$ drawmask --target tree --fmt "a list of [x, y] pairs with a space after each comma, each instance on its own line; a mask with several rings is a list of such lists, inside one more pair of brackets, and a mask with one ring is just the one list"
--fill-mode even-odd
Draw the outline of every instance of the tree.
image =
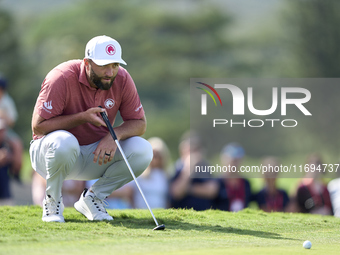
[[299, 64], [298, 68], [301, 76], [306, 77], [339, 77], [340, 73], [340, 67], [337, 60], [340, 58], [340, 50], [338, 46], [340, 39], [340, 32], [338, 26], [340, 22], [340, 16], [338, 12], [340, 6], [340, 2], [335, 0], [311, 0], [307, 1], [303, 0], [289, 0], [289, 13], [286, 14], [287, 23], [291, 26], [291, 34], [290, 34], [292, 45], [291, 49], [297, 58]]
[[5, 76], [10, 78], [14, 77], [17, 72], [16, 67], [17, 67], [18, 49], [18, 39], [15, 33], [14, 22], [13, 17], [6, 11], [0, 9], [0, 56], [1, 54], [0, 63], [0, 70]]
[[[306, 78], [310, 77], [317, 78], [331, 78], [340, 76], [340, 66], [337, 61], [340, 57], [340, 51], [338, 46], [340, 42], [340, 32], [338, 26], [340, 22], [340, 17], [338, 10], [340, 7], [340, 2], [335, 0], [288, 0], [287, 8], [283, 15], [284, 25], [283, 30], [288, 32], [285, 36], [287, 45], [285, 46], [293, 63], [295, 68], [289, 75], [296, 77]], [[313, 139], [313, 146], [315, 150], [328, 152], [337, 158], [338, 155], [338, 146], [340, 141], [338, 134], [340, 126], [338, 119], [340, 112], [338, 96], [340, 93], [340, 87], [337, 85], [329, 85], [329, 81], [322, 81], [313, 80], [309, 88], [312, 92], [312, 97], [310, 109], [314, 116], [309, 121], [305, 122], [306, 132], [299, 135], [306, 140]]]
[[26, 131], [30, 124], [30, 117], [22, 106], [26, 106], [29, 102], [26, 91], [30, 89], [27, 82], [27, 72], [25, 72], [24, 63], [24, 57], [21, 51], [20, 44], [20, 39], [17, 32], [17, 29], [14, 18], [9, 12], [0, 9], [0, 71], [8, 81], [8, 91], [10, 95], [14, 100], [16, 104], [19, 115], [19, 118], [14, 128], [22, 137], [31, 136], [31, 134]]
[[[171, 4], [172, 11], [161, 3], [153, 1], [124, 1], [116, 2], [101, 0], [94, 4], [93, 1], [84, 1], [80, 4], [63, 12], [54, 13], [38, 18], [25, 32], [24, 39], [27, 54], [26, 58], [35, 69], [33, 74], [31, 88], [36, 95], [29, 99], [34, 102], [41, 83], [48, 71], [61, 62], [76, 58], [83, 58], [84, 54], [85, 43], [91, 38], [98, 35], [104, 34], [114, 37], [121, 43], [123, 50], [123, 58], [128, 63], [127, 68], [136, 82], [148, 119], [148, 126], [146, 137], [155, 136], [160, 136], [167, 141], [173, 151], [177, 151], [177, 145], [180, 135], [189, 128], [189, 86], [191, 77], [210, 77], [226, 75], [226, 60], [223, 56], [228, 47], [228, 43], [225, 35], [230, 20], [229, 16], [221, 13], [211, 5], [203, 4], [203, 1], [192, 2], [192, 10], [185, 12], [181, 12], [178, 6]], [[26, 115], [30, 116], [33, 109], [26, 109]]]

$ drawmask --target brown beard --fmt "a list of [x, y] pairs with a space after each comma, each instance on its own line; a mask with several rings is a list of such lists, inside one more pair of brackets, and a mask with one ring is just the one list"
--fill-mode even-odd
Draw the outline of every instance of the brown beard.
[[109, 90], [112, 86], [113, 83], [115, 79], [115, 77], [111, 78], [111, 80], [109, 83], [104, 83], [100, 80], [103, 78], [109, 78], [111, 77], [99, 77], [93, 70], [91, 66], [90, 71], [90, 77], [89, 77], [91, 82], [99, 89], [105, 90]]

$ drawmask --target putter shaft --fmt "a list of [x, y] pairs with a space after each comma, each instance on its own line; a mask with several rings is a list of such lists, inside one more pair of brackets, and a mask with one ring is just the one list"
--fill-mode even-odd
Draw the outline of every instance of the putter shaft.
[[[119, 142], [111, 124], [105, 112], [102, 112], [100, 113], [104, 121], [108, 128], [110, 133], [114, 140], [129, 170], [139, 190], [141, 195], [142, 195], [143, 199], [149, 210], [157, 227], [159, 226], [159, 225], [148, 203], [141, 188], [140, 187], [136, 177], [135, 176], [134, 172], [133, 172], [131, 167]], [[163, 227], [164, 230], [164, 225], [162, 225]]]
[[159, 226], [159, 225], [148, 203], [145, 197], [141, 188], [140, 187], [136, 177], [135, 176], [127, 159], [117, 139], [115, 141], [117, 146], [119, 149], [124, 160], [125, 161], [128, 168], [139, 190], [144, 200], [144, 201], [148, 208], [153, 218], [156, 225]]

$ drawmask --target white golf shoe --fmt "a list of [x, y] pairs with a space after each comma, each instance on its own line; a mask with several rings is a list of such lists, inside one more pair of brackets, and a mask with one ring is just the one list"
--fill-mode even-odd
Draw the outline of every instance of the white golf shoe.
[[85, 216], [91, 221], [96, 220], [100, 221], [104, 220], [108, 220], [109, 221], [113, 220], [113, 217], [109, 215], [105, 209], [104, 204], [105, 201], [98, 198], [94, 196], [88, 195], [90, 196], [85, 196], [87, 189], [85, 189], [81, 195], [79, 201], [77, 201], [74, 205], [74, 206], [77, 211], [81, 213]]
[[42, 220], [45, 222], [61, 222], [61, 223], [65, 222], [63, 215], [64, 207], [62, 200], [62, 198], [61, 197], [59, 202], [55, 201], [50, 195], [48, 195], [44, 198], [43, 203], [43, 213]]

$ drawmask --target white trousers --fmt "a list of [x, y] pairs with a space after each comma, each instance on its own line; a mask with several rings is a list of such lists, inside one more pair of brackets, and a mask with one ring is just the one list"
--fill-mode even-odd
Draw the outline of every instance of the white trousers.
[[[90, 188], [99, 199], [104, 199], [114, 191], [133, 179], [120, 152], [117, 147], [113, 160], [105, 164], [100, 165], [93, 162], [94, 152], [99, 142], [88, 145], [80, 146], [76, 138], [69, 132], [63, 130], [59, 130], [51, 133], [38, 140], [33, 141], [30, 146], [30, 157], [32, 166], [35, 171], [47, 180], [46, 194], [52, 196], [57, 202], [62, 195], [61, 193], [63, 181], [68, 179], [77, 180], [89, 180], [98, 179]], [[145, 170], [152, 160], [153, 154], [152, 147], [145, 139], [135, 136], [119, 142], [136, 177], [140, 175]]]

